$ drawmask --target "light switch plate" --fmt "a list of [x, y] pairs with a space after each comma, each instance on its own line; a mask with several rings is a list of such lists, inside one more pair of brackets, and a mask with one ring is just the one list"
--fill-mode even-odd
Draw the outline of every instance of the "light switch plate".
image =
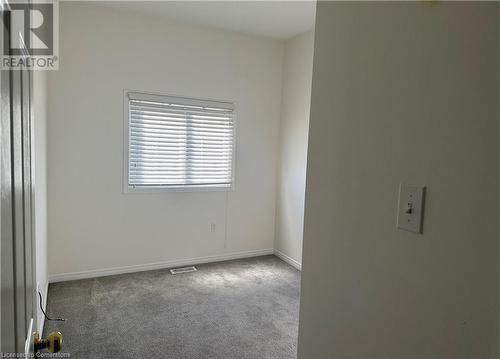
[[424, 199], [425, 201], [425, 186], [420, 186], [400, 184], [398, 209], [397, 224], [397, 228], [408, 231], [418, 233], [422, 233], [423, 227]]

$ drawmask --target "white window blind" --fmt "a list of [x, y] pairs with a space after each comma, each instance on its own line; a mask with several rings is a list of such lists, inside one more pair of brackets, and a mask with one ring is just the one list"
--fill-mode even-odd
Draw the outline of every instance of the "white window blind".
[[135, 93], [129, 92], [127, 95], [128, 105], [128, 184], [129, 188], [194, 187], [231, 187], [233, 176], [234, 134], [233, 107], [230, 103]]

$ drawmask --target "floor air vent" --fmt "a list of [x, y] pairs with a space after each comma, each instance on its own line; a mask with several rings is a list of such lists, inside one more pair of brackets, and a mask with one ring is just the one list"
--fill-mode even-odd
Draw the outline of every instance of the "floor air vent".
[[192, 266], [187, 266], [189, 267], [185, 267], [170, 269], [170, 272], [172, 275], [186, 273], [193, 272], [197, 271], [196, 267]]

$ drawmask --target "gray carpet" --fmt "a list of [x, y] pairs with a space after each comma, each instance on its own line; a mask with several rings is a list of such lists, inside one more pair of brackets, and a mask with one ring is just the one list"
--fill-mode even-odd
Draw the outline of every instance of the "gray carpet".
[[67, 322], [45, 322], [44, 335], [54, 330], [62, 331], [64, 337], [63, 352], [70, 353], [72, 359], [87, 358], [123, 359], [132, 358], [232, 358], [295, 358], [298, 328], [300, 273], [273, 255], [255, 258], [200, 265], [197, 272], [185, 274], [172, 275], [166, 270], [160, 270], [51, 284], [48, 293], [48, 314], [67, 318]]

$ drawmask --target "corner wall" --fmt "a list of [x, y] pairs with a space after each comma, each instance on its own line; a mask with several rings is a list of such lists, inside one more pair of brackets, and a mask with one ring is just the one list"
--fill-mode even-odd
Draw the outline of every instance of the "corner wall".
[[310, 31], [285, 42], [285, 49], [283, 71], [283, 83], [281, 109], [280, 136], [280, 160], [278, 166], [278, 190], [276, 216], [276, 229], [275, 248], [276, 254], [291, 264], [300, 269], [302, 261], [302, 247], [306, 169], [312, 74], [314, 38], [314, 32]]
[[[499, 57], [497, 4], [468, 2], [372, 2], [355, 3], [318, 1], [309, 143], [298, 358], [441, 359], [498, 358], [498, 153], [498, 71]], [[423, 235], [397, 230], [395, 224], [398, 196], [398, 185], [402, 182], [427, 185]]]

